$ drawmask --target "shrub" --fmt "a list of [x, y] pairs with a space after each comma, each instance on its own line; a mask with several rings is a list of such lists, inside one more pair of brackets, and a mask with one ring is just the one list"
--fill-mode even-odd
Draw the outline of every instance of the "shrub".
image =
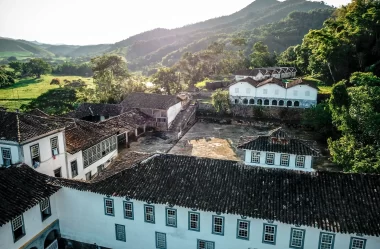
[[51, 80], [53, 81], [50, 82], [50, 85], [60, 85], [60, 79], [59, 78], [55, 78]]

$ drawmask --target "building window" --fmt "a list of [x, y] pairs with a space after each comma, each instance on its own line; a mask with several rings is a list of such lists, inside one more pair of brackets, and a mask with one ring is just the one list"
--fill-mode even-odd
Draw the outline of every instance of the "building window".
[[275, 225], [264, 224], [263, 227], [263, 235], [262, 242], [265, 243], [271, 244], [275, 245], [276, 243], [276, 238], [277, 226]]
[[284, 106], [284, 101], [282, 100], [280, 100], [278, 105], [280, 106]]
[[44, 200], [40, 202], [40, 206], [42, 221], [43, 221], [49, 217], [51, 216], [51, 210], [49, 198], [45, 198]]
[[114, 200], [109, 198], [104, 198], [104, 205], [105, 211], [105, 215], [112, 216], [114, 216]]
[[260, 163], [260, 152], [252, 152], [251, 159], [251, 163]]
[[237, 100], [236, 98], [234, 101], [235, 104], [238, 104], [239, 102], [238, 98]]
[[70, 163], [71, 164], [71, 168], [72, 178], [76, 177], [78, 175], [78, 171], [77, 160], [75, 160]]
[[268, 94], [268, 90], [267, 89], [263, 89], [263, 94]]
[[102, 164], [97, 167], [97, 171], [98, 173], [102, 172], [104, 168], [104, 164]]
[[56, 169], [54, 171], [54, 176], [56, 177], [60, 177], [58, 178], [62, 177], [61, 168]]
[[193, 212], [189, 212], [189, 225], [188, 229], [191, 230], [196, 231], [200, 231], [200, 214], [198, 213]]
[[254, 99], [250, 99], [249, 102], [250, 105], [254, 105], [255, 104], [255, 100]]
[[262, 105], [262, 100], [260, 99], [257, 100], [257, 105]]
[[215, 234], [220, 235], [224, 235], [224, 217], [220, 216], [213, 215], [212, 226], [212, 233]]
[[59, 154], [58, 145], [58, 137], [54, 137], [50, 139], [51, 148], [52, 154], [52, 156], [55, 156]]
[[235, 88], [235, 93], [239, 93], [239, 88]]
[[269, 100], [267, 99], [265, 100], [264, 101], [264, 105], [269, 105]]
[[92, 179], [92, 175], [90, 170], [89, 172], [85, 174], [85, 177], [86, 181], [90, 181]]
[[292, 101], [287, 101], [287, 107], [291, 107], [292, 105]]
[[31, 155], [32, 165], [34, 168], [38, 168], [40, 164], [41, 160], [40, 161], [40, 156], [39, 145], [37, 144], [30, 146]]
[[246, 93], [249, 94], [250, 94], [251, 90], [250, 88], [246, 88]]
[[243, 99], [243, 104], [247, 105], [248, 103], [248, 99]]
[[270, 165], [274, 165], [275, 157], [275, 153], [266, 153], [266, 164]]
[[287, 154], [281, 154], [280, 161], [280, 166], [289, 166], [289, 162], [290, 156]]
[[133, 220], [134, 218], [133, 203], [128, 201], [124, 201], [124, 218], [127, 219], [131, 219]]
[[166, 208], [166, 225], [169, 226], [173, 227], [177, 227], [177, 210], [175, 209], [170, 208]]
[[310, 96], [310, 91], [306, 91], [305, 94], [305, 96]]
[[145, 222], [151, 223], [155, 223], [155, 221], [154, 206], [150, 205], [144, 205], [144, 218]]
[[334, 245], [334, 243], [335, 235], [333, 234], [327, 233], [323, 233], [321, 232], [320, 234], [319, 249], [333, 249]]
[[87, 149], [82, 151], [83, 159], [83, 164], [84, 168], [85, 168], [91, 165], [107, 155], [111, 152], [117, 149], [117, 136], [113, 136], [111, 137], [106, 139], [96, 145], [93, 146]]
[[245, 220], [238, 220], [237, 223], [237, 238], [248, 240], [249, 240], [249, 234], [250, 226], [250, 222]]
[[279, 95], [279, 90], [277, 88], [275, 91], [275, 95]]
[[197, 243], [197, 249], [215, 249], [215, 243], [210, 241], [202, 240], [198, 240]]
[[159, 249], [166, 249], [167, 245], [166, 244], [166, 233], [156, 232], [155, 236], [156, 238], [156, 248]]
[[277, 100], [272, 100], [272, 104], [273, 106], [277, 106]]
[[290, 246], [288, 247], [293, 248], [299, 249], [297, 248], [303, 248], [305, 232], [306, 231], [302, 229], [298, 229], [292, 228], [291, 231]]
[[366, 241], [365, 239], [355, 238], [351, 238], [350, 245], [350, 249], [365, 249], [366, 245]]
[[294, 104], [295, 107], [299, 107], [300, 105], [299, 101], [295, 101]]
[[15, 242], [17, 241], [25, 235], [25, 229], [23, 220], [23, 216], [21, 215], [12, 220], [12, 229], [14, 241]]
[[1, 148], [3, 162], [3, 166], [10, 166], [11, 164], [11, 152], [10, 148]]
[[294, 96], [297, 96], [298, 95], [298, 91], [296, 90], [294, 90], [293, 93]]
[[126, 242], [126, 236], [125, 227], [124, 225], [116, 224], [115, 223], [115, 228], [116, 240]]
[[296, 156], [296, 165], [294, 165], [298, 168], [304, 168], [305, 166], [305, 156]]

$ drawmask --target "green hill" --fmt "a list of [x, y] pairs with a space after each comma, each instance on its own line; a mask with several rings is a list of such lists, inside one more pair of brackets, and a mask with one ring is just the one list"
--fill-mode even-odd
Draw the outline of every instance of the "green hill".
[[50, 52], [45, 50], [37, 45], [31, 43], [26, 41], [21, 40], [17, 40], [5, 38], [0, 38], [0, 57], [7, 57], [12, 56], [21, 57], [36, 56], [41, 57], [54, 56], [54, 54]]
[[[173, 29], [167, 29], [159, 28], [138, 34], [113, 44], [104, 44], [88, 46], [54, 45], [34, 43], [29, 42], [29, 48], [21, 47], [17, 44], [10, 44], [4, 47], [0, 42], [0, 51], [10, 51], [9, 46], [18, 51], [41, 56], [41, 54], [54, 54], [58, 56], [83, 57], [90, 57], [107, 53], [118, 54], [127, 58], [130, 70], [140, 70], [148, 67], [152, 67], [173, 65], [185, 51], [196, 52], [203, 50], [213, 41], [222, 41], [228, 43], [232, 36], [238, 33], [243, 35], [248, 41], [247, 52], [255, 41], [262, 40], [267, 43], [272, 51], [282, 52], [290, 45], [294, 45], [301, 42], [303, 36], [312, 28], [320, 28], [331, 13], [333, 8], [321, 2], [312, 2], [304, 0], [289, 0], [281, 2], [274, 0], [256, 0], [243, 9], [228, 16], [223, 16]], [[325, 8], [325, 12], [306, 13]], [[305, 13], [288, 16], [295, 11]], [[17, 40], [8, 40], [17, 43], [23, 43]]]

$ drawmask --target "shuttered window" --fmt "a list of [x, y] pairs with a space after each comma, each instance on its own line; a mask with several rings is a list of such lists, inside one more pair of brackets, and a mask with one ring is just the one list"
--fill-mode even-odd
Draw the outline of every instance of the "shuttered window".
[[107, 155], [111, 152], [117, 149], [117, 136], [113, 136], [111, 137], [106, 139], [96, 145], [93, 146], [87, 149], [82, 152], [83, 157], [84, 167], [85, 168], [96, 162]]
[[166, 249], [167, 245], [166, 244], [166, 234], [164, 233], [156, 232], [156, 248], [159, 249]]
[[52, 154], [54, 156], [58, 155], [59, 154], [58, 147], [58, 137], [54, 137], [50, 139]]
[[124, 225], [116, 224], [115, 223], [115, 228], [116, 240], [121, 241], [127, 242], [126, 241], [126, 236], [125, 227]]
[[11, 152], [10, 148], [1, 148], [2, 157], [3, 161], [3, 165], [6, 166], [12, 165], [11, 164]]

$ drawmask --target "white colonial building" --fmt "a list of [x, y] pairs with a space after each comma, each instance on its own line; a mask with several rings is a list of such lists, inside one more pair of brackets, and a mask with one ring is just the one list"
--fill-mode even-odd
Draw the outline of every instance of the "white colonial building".
[[250, 139], [237, 147], [244, 150], [245, 159], [244, 160], [246, 165], [258, 166], [274, 168], [292, 169], [306, 171], [313, 171], [313, 158], [318, 156], [318, 152], [304, 141], [295, 138], [291, 138], [281, 127], [271, 131], [268, 135], [262, 136], [258, 136]]
[[0, 166], [6, 167], [20, 163], [24, 163], [39, 172], [51, 176], [67, 178], [85, 179], [90, 180], [91, 176], [110, 164], [110, 163], [117, 155], [117, 146], [116, 131], [112, 129], [108, 129], [104, 126], [80, 120], [52, 117], [47, 115], [39, 116], [29, 114], [8, 112], [0, 111], [0, 147], [1, 153], [0, 162]]
[[50, 178], [33, 170], [26, 165], [0, 168], [0, 196], [4, 199], [0, 204], [0, 248], [12, 249], [81, 248], [78, 244], [103, 248], [123, 249], [127, 248], [152, 249], [225, 249], [246, 248], [269, 249], [275, 248], [310, 249], [380, 249], [380, 215], [376, 208], [380, 203], [380, 183], [378, 175], [329, 172], [314, 172], [246, 166], [238, 162], [174, 155], [156, 154], [116, 172], [98, 181], [87, 182], [57, 178]]
[[270, 78], [285, 79], [292, 78], [296, 77], [297, 70], [293, 67], [270, 67], [268, 68], [261, 68], [249, 69], [241, 70], [235, 73], [235, 81], [239, 81], [243, 79], [250, 78], [256, 81], [261, 81]]
[[279, 79], [275, 78], [270, 78], [260, 82], [248, 77], [237, 82], [229, 86], [230, 103], [237, 105], [260, 105], [265, 106], [288, 107], [308, 108], [316, 105], [317, 101], [318, 89], [313, 82], [302, 79], [293, 80], [292, 82], [286, 83]]

